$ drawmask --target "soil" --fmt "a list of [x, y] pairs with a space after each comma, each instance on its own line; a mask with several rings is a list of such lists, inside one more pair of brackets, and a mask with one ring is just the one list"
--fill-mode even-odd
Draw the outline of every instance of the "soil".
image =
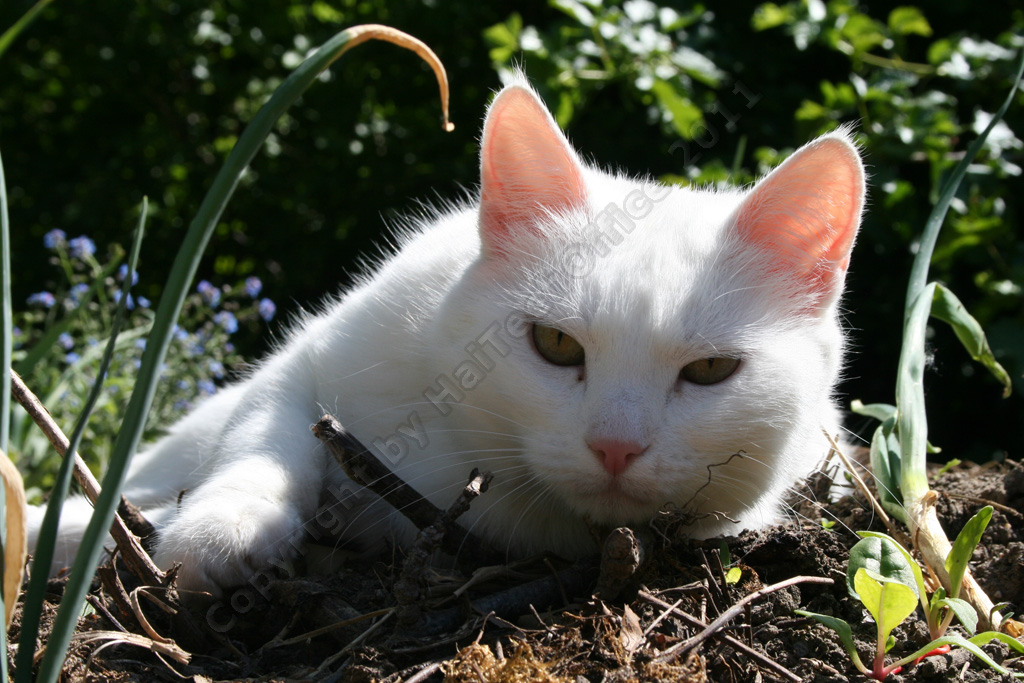
[[[845, 573], [849, 549], [858, 540], [853, 530], [886, 530], [860, 493], [823, 506], [821, 485], [813, 480], [792, 501], [793, 516], [784, 524], [724, 539], [697, 541], [683, 537], [685, 518], [671, 513], [636, 533], [647, 558], [636, 567], [632, 535], [622, 536], [621, 552], [607, 550], [604, 562], [570, 566], [551, 556], [480, 569], [471, 575], [452, 569], [421, 569], [397, 591], [403, 559], [352, 566], [328, 575], [265, 576], [218, 600], [179, 595], [172, 587], [143, 587], [126, 571], [106, 570], [105, 581], [97, 581], [64, 668], [64, 681], [334, 681], [569, 682], [677, 681], [727, 683], [774, 681], [837, 683], [868, 680], [854, 669], [835, 632], [793, 611], [801, 609], [843, 618], [851, 624], [861, 658], [870, 663], [875, 624], [846, 590]], [[950, 539], [982, 505], [992, 504], [996, 511], [970, 566], [993, 601], [1024, 605], [1024, 465], [1007, 462], [983, 466], [965, 464], [933, 476], [932, 488], [940, 494], [939, 516]], [[960, 649], [929, 657], [885, 680], [893, 682], [1010, 681]], [[898, 628], [889, 661], [913, 652], [929, 640], [918, 610]], [[1024, 659], [1002, 644], [983, 648], [996, 661], [1021, 676]], [[63, 580], [51, 581], [44, 632], [62, 593]], [[704, 627], [746, 599], [721, 626]], [[788, 579], [795, 582], [771, 593], [761, 590]], [[799, 576], [832, 579], [832, 584], [799, 580]], [[17, 642], [18, 621], [11, 630], [11, 642]]]

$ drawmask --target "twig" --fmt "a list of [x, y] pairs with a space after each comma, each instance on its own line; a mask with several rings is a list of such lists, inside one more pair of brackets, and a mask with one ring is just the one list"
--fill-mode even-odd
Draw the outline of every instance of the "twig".
[[260, 649], [263, 650], [292, 645], [304, 642], [313, 638], [351, 625], [365, 620], [388, 615], [395, 610], [393, 608], [385, 608], [360, 615], [356, 617], [333, 623], [292, 637], [287, 639], [276, 639], [263, 645]]
[[[801, 677], [790, 671], [777, 662], [747, 645], [730, 634], [720, 632], [712, 635], [723, 640], [730, 646], [740, 651], [763, 666], [770, 669], [780, 675], [795, 683], [801, 683]], [[639, 597], [653, 604], [669, 610], [692, 627], [697, 628], [708, 629], [708, 624], [645, 591], [639, 591]]]
[[421, 683], [431, 676], [441, 668], [443, 662], [431, 662], [417, 671], [414, 675], [404, 681], [404, 683]]
[[[110, 532], [116, 543], [126, 564], [132, 572], [148, 585], [163, 585], [165, 575], [155, 564], [141, 545], [139, 540], [127, 527], [119, 514], [115, 514]], [[53, 419], [46, 408], [25, 384], [22, 379], [15, 371], [11, 369], [12, 387], [12, 394], [42, 431], [60, 455], [65, 458], [70, 441]], [[95, 504], [100, 492], [100, 485], [77, 452], [74, 455], [74, 476], [91, 504]]]
[[420, 620], [422, 613], [418, 605], [422, 578], [430, 559], [441, 546], [449, 531], [456, 527], [455, 521], [469, 509], [471, 502], [482, 493], [486, 491], [493, 477], [490, 472], [483, 473], [474, 468], [467, 483], [454, 503], [430, 525], [419, 533], [405, 560], [401, 573], [393, 588], [393, 592], [399, 607], [397, 622], [398, 628], [410, 626]]
[[653, 659], [654, 662], [665, 663], [672, 661], [698, 646], [720, 630], [730, 621], [741, 613], [746, 605], [768, 594], [799, 583], [814, 583], [831, 585], [835, 582], [831, 578], [797, 576], [760, 589], [749, 594], [734, 604], [711, 623], [704, 630], [687, 640], [672, 646]]
[[[322, 441], [350, 478], [379, 496], [407, 518], [420, 530], [428, 528], [442, 516], [444, 512], [431, 503], [390, 470], [360, 442], [346, 430], [333, 415], [324, 415], [312, 428], [313, 434]], [[456, 557], [465, 556], [473, 559], [474, 565], [496, 563], [500, 555], [475, 536], [453, 523], [448, 529], [441, 544], [441, 551]]]

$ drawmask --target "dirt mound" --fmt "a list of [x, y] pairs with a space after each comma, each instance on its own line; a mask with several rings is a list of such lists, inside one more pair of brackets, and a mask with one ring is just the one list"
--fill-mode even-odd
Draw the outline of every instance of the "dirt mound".
[[[414, 580], [413, 595], [395, 598], [402, 560], [346, 567], [328, 577], [303, 576], [303, 567], [294, 567], [296, 577], [267, 575], [219, 599], [182, 601], [173, 588], [140, 587], [127, 572], [107, 569], [96, 582], [65, 667], [66, 680], [85, 681], [376, 681], [569, 681], [688, 681], [697, 682], [798, 681], [836, 683], [861, 680], [834, 632], [793, 612], [800, 609], [837, 616], [850, 622], [863, 659], [870, 659], [876, 629], [861, 605], [846, 594], [845, 571], [849, 548], [858, 540], [853, 530], [883, 530], [865, 500], [854, 494], [826, 506], [813, 502], [814, 490], [798, 492], [788, 523], [731, 538], [695, 542], [681, 536], [685, 520], [669, 516], [637, 532], [647, 560], [638, 563], [637, 548], [628, 544], [601, 563], [570, 565], [549, 557], [481, 568], [469, 575], [452, 570], [424, 569]], [[1024, 605], [1024, 465], [1006, 463], [986, 466], [964, 465], [934, 477], [933, 488], [941, 494], [940, 518], [951, 539], [978, 508], [992, 504], [996, 511], [970, 566], [994, 601]], [[960, 649], [927, 658], [887, 681], [1008, 681]], [[916, 613], [898, 628], [891, 658], [909, 654], [927, 641], [927, 628]], [[1006, 645], [988, 645], [985, 652], [1012, 671], [1024, 672], [1024, 660], [1012, 658]], [[64, 588], [61, 580], [52, 581], [44, 629]], [[17, 642], [17, 621], [11, 639]]]

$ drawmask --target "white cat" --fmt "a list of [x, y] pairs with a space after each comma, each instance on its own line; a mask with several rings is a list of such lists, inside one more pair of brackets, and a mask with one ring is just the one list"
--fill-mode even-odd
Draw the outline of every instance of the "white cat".
[[[247, 379], [211, 397], [132, 463], [125, 493], [159, 528], [156, 562], [165, 569], [180, 561], [180, 586], [218, 592], [294, 555], [305, 526], [318, 512], [324, 491], [356, 489], [309, 430], [324, 411], [332, 412], [404, 480], [441, 508], [449, 506], [474, 466], [493, 472], [495, 481], [461, 521], [500, 549], [516, 555], [546, 550], [573, 557], [596, 551], [587, 524], [641, 523], [668, 505], [706, 515], [691, 527], [698, 537], [773, 522], [784, 490], [807, 473], [829, 451], [823, 428], [835, 434], [839, 427], [832, 392], [841, 366], [843, 339], [836, 311], [864, 201], [865, 177], [857, 149], [842, 130], [807, 144], [749, 191], [719, 192], [664, 186], [597, 170], [581, 162], [541, 102], [523, 81], [503, 88], [488, 111], [481, 143], [480, 203], [453, 208], [407, 231], [395, 253], [345, 295], [299, 322], [281, 347]], [[360, 506], [331, 510], [344, 537], [366, 548], [388, 541], [410, 543], [415, 531], [399, 514], [363, 490]], [[65, 508], [57, 565], [71, 561], [89, 512], [83, 499], [72, 499]]]

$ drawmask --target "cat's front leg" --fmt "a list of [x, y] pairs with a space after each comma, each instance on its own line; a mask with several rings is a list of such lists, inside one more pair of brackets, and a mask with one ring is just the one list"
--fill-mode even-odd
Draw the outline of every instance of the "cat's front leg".
[[322, 448], [299, 415], [294, 417], [289, 428], [281, 423], [284, 416], [254, 416], [232, 429], [221, 448], [246, 446], [244, 455], [230, 455], [202, 485], [184, 493], [175, 516], [158, 535], [155, 561], [164, 570], [179, 562], [178, 584], [182, 589], [206, 591], [219, 595], [223, 589], [244, 584], [261, 573], [281, 569], [287, 571], [300, 548], [305, 526], [314, 517], [323, 482], [326, 459]]

